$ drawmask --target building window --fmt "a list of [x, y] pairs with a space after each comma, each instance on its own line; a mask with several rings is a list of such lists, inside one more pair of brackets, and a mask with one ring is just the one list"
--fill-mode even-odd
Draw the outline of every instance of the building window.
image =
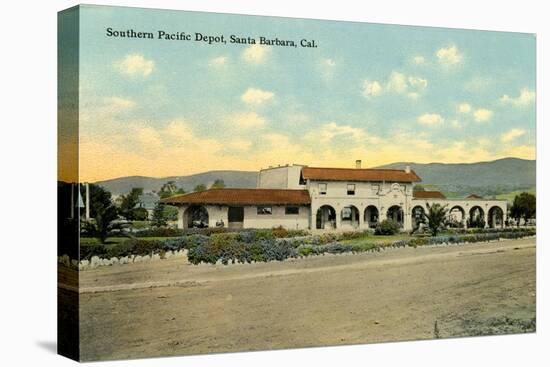
[[319, 194], [322, 195], [326, 195], [327, 189], [327, 184], [325, 183], [319, 183]]
[[374, 194], [378, 194], [380, 189], [380, 186], [376, 184], [373, 184], [371, 187], [372, 191]]
[[298, 215], [299, 213], [299, 207], [297, 206], [286, 206], [285, 209], [285, 215]]
[[355, 184], [347, 184], [347, 195], [355, 195]]
[[270, 206], [258, 206], [257, 209], [257, 214], [260, 215], [271, 215], [272, 213], [272, 207]]

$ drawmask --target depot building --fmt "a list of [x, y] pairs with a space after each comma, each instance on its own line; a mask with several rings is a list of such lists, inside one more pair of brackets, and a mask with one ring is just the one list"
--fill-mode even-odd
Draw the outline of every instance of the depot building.
[[421, 182], [421, 178], [408, 166], [404, 169], [362, 169], [360, 161], [356, 161], [356, 168], [333, 168], [311, 167], [297, 164], [266, 168], [259, 171], [256, 188], [217, 188], [175, 196], [162, 200], [167, 204], [179, 207], [178, 228], [205, 227], [226, 227], [230, 229], [283, 227], [289, 229], [306, 229], [314, 231], [342, 231], [371, 229], [387, 218], [397, 222], [403, 230], [413, 230], [423, 221], [429, 205], [435, 204], [446, 205], [448, 212], [447, 223], [464, 228], [471, 226], [503, 227], [506, 219], [506, 200], [487, 199], [474, 195], [459, 199], [448, 199], [439, 191], [413, 191], [415, 183]]

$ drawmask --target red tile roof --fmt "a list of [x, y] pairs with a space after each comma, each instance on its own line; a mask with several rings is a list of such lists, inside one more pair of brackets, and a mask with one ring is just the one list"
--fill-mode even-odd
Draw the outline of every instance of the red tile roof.
[[405, 170], [385, 169], [359, 169], [337, 168], [328, 168], [304, 167], [302, 171], [303, 178], [318, 181], [379, 181], [402, 182], [417, 182], [421, 180], [413, 170], [406, 172]]
[[161, 200], [161, 202], [169, 204], [216, 204], [239, 205], [248, 205], [267, 204], [275, 205], [296, 204], [301, 205], [310, 204], [311, 200], [307, 190], [273, 189], [240, 189], [221, 188], [217, 189], [211, 189], [200, 192], [196, 192], [175, 196]]
[[446, 198], [442, 192], [438, 191], [413, 191], [413, 197], [416, 199], [446, 199]]

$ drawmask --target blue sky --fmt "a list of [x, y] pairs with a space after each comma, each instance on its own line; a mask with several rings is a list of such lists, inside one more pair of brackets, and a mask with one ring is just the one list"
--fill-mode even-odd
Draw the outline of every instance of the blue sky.
[[[320, 166], [353, 167], [355, 159], [362, 159], [366, 167], [399, 161], [432, 162], [475, 162], [511, 156], [535, 159], [535, 36], [530, 34], [478, 31], [280, 18], [240, 16], [190, 12], [85, 6], [81, 14], [80, 73], [80, 165], [82, 180], [97, 180], [129, 175], [163, 176], [188, 174], [215, 169], [255, 170], [270, 165], [298, 163]], [[106, 37], [107, 27], [119, 30], [179, 32], [275, 38], [292, 40], [315, 39], [318, 48], [270, 47], [230, 44], [209, 45], [197, 42], [118, 38]]]

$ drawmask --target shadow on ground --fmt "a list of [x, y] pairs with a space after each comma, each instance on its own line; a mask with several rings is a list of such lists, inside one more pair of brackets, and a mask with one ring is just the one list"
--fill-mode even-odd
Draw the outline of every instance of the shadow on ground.
[[57, 354], [57, 342], [55, 341], [36, 341], [36, 343], [38, 346], [51, 353]]

